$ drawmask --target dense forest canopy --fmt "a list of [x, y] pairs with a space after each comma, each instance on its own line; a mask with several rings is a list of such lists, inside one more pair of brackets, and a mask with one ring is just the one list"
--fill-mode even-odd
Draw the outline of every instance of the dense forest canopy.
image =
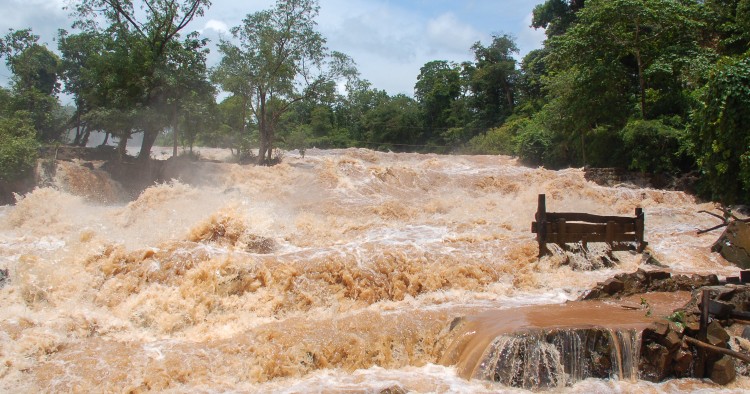
[[[517, 61], [518, 48], [512, 35], [495, 34], [490, 42], [477, 42], [470, 48], [475, 56], [460, 63], [437, 59], [424, 64], [415, 83], [413, 96], [387, 94], [359, 76], [352, 58], [330, 49], [317, 29], [317, 0], [278, 0], [271, 9], [249, 14], [218, 46], [222, 59], [214, 68], [206, 66], [207, 42], [190, 30], [190, 22], [212, 5], [209, 0], [83, 0], [74, 8], [72, 31], [60, 30], [55, 49], [39, 43], [31, 28], [9, 32], [0, 41], [0, 54], [13, 74], [10, 86], [0, 91], [0, 181], [16, 179], [33, 164], [38, 144], [65, 143], [86, 146], [91, 131], [103, 131], [119, 143], [120, 154], [125, 155], [125, 141], [138, 132], [144, 136], [139, 158], [146, 161], [156, 140], [192, 149], [194, 145], [229, 148], [241, 159], [269, 165], [276, 162], [275, 149], [359, 147], [399, 151], [516, 155], [527, 164], [558, 168], [569, 166], [619, 167], [665, 175], [697, 174], [701, 195], [726, 203], [750, 203], [750, 0], [547, 0], [534, 8], [532, 26], [546, 29], [545, 45]], [[57, 97], [62, 91], [74, 98], [74, 108], [62, 108]]]

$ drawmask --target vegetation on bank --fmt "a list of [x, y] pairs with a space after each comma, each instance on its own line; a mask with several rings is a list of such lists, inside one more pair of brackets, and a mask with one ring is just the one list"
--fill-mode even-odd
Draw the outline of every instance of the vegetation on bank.
[[[33, 165], [37, 143], [64, 142], [73, 129], [72, 144], [85, 145], [92, 130], [104, 131], [120, 142], [120, 152], [124, 154], [124, 141], [137, 132], [144, 136], [139, 158], [147, 160], [155, 140], [166, 136], [184, 147], [205, 146], [230, 148], [239, 158], [260, 147], [259, 164], [271, 164], [273, 148], [302, 149], [313, 146], [327, 148], [355, 146], [381, 150], [516, 155], [525, 163], [555, 168], [570, 166], [622, 167], [643, 172], [673, 175], [698, 173], [702, 196], [726, 203], [750, 203], [750, 0], [548, 0], [534, 8], [533, 27], [544, 28], [547, 36], [543, 47], [516, 61], [518, 50], [512, 36], [495, 34], [491, 42], [472, 45], [474, 57], [459, 64], [438, 59], [424, 64], [415, 83], [413, 97], [387, 94], [359, 77], [352, 58], [327, 48], [325, 38], [316, 30], [317, 0], [278, 0], [272, 9], [249, 14], [218, 47], [223, 59], [213, 68], [206, 66], [207, 42], [189, 29], [191, 21], [211, 6], [209, 0], [174, 0], [166, 1], [84, 0], [74, 8], [73, 33], [60, 29], [55, 52], [40, 44], [31, 29], [12, 31], [0, 40], [0, 51], [13, 75], [11, 87], [0, 90], [0, 180], [9, 180]], [[56, 95], [63, 91], [74, 98], [74, 108], [61, 108]], [[224, 91], [227, 97], [216, 103], [217, 91]]]

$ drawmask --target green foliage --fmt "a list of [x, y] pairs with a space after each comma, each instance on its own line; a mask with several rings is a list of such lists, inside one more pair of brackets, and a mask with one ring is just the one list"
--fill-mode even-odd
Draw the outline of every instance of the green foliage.
[[518, 136], [521, 131], [529, 127], [531, 120], [527, 118], [518, 118], [507, 122], [502, 126], [491, 129], [486, 133], [475, 136], [466, 144], [465, 151], [468, 154], [491, 154], [514, 155], [518, 152]]
[[631, 120], [621, 131], [625, 151], [629, 159], [629, 168], [646, 173], [657, 173], [676, 174], [680, 169], [681, 164], [687, 161], [685, 157], [686, 151], [685, 146], [686, 136], [684, 132], [668, 125], [659, 120]]
[[674, 312], [666, 318], [670, 321], [674, 323], [675, 323], [675, 325], [680, 331], [681, 332], [685, 329], [686, 325], [686, 316], [684, 311], [680, 310]]
[[27, 113], [17, 112], [7, 117], [5, 113], [0, 118], [0, 181], [11, 181], [24, 176], [27, 172], [33, 168], [36, 161], [37, 155], [38, 144], [35, 138], [36, 132], [30, 119]]
[[422, 106], [424, 113], [426, 132], [423, 141], [442, 143], [439, 138], [439, 130], [452, 126], [451, 117], [451, 111], [454, 101], [458, 99], [462, 91], [459, 67], [446, 61], [433, 61], [425, 64], [421, 69], [415, 85], [415, 98]]
[[532, 120], [523, 124], [523, 126], [519, 129], [516, 142], [517, 146], [517, 153], [520, 160], [527, 165], [537, 166], [541, 165], [552, 168], [556, 168], [562, 165], [559, 148], [563, 146], [556, 135], [537, 121]]
[[338, 52], [330, 52], [325, 46], [326, 40], [315, 30], [319, 7], [316, 0], [277, 0], [274, 8], [247, 15], [242, 24], [231, 30], [239, 45], [223, 39], [218, 48], [224, 56], [214, 73], [213, 80], [220, 84], [222, 88], [244, 98], [247, 113], [252, 113], [259, 129], [259, 162], [266, 165], [272, 162], [273, 143], [281, 116], [290, 111], [293, 104], [312, 99], [331, 90], [332, 81], [357, 74], [350, 58]]
[[419, 142], [424, 127], [419, 106], [415, 100], [405, 95], [398, 95], [380, 103], [364, 116], [363, 125], [366, 141], [370, 148], [397, 151], [414, 150], [414, 146]]
[[719, 61], [712, 71], [707, 84], [700, 94], [702, 104], [693, 115], [692, 129], [694, 134], [696, 151], [699, 166], [703, 174], [702, 191], [708, 197], [719, 200], [727, 204], [750, 202], [750, 127], [750, 53], [738, 58], [725, 58]]
[[464, 62], [463, 66], [466, 82], [471, 92], [470, 101], [470, 107], [475, 111], [474, 126], [485, 129], [501, 125], [513, 112], [516, 102], [515, 93], [519, 75], [513, 55], [519, 51], [513, 38], [507, 35], [499, 36], [495, 35], [490, 45], [486, 47], [479, 42], [475, 43], [471, 48], [475, 55], [475, 63]]

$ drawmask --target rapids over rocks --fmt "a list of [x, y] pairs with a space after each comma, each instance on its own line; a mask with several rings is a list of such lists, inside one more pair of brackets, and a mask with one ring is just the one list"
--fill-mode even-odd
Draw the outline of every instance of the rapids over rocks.
[[[713, 209], [685, 193], [624, 186], [604, 187], [585, 180], [582, 169], [555, 171], [527, 168], [504, 156], [453, 156], [383, 153], [359, 149], [325, 151], [310, 149], [304, 158], [289, 152], [281, 165], [268, 168], [213, 162], [196, 162], [172, 169], [175, 182], [152, 185], [130, 202], [121, 187], [95, 167], [66, 162], [59, 165], [50, 185], [22, 196], [15, 205], [0, 207], [0, 268], [8, 271], [0, 286], [0, 391], [7, 392], [356, 392], [477, 392], [524, 391], [507, 385], [478, 379], [467, 380], [461, 356], [452, 353], [457, 335], [450, 327], [456, 317], [492, 314], [498, 334], [513, 329], [513, 316], [543, 308], [556, 310], [606, 278], [641, 267], [641, 255], [616, 251], [617, 263], [603, 265], [577, 255], [560, 255], [537, 260], [537, 244], [530, 230], [539, 193], [557, 210], [628, 216], [639, 206], [646, 212], [646, 236], [652, 255], [674, 273], [736, 275], [737, 269], [709, 250], [716, 234], [696, 235], [696, 229], [712, 226], [712, 218], [697, 211]], [[725, 388], [691, 378], [650, 384], [624, 372], [609, 379], [581, 376], [558, 388], [570, 392], [611, 392], [740, 391], [750, 388], [750, 379], [743, 377]], [[498, 358], [521, 345], [499, 335], [491, 339]], [[540, 327], [554, 326], [563, 318], [555, 313], [534, 314]], [[645, 311], [636, 310], [631, 325], [639, 328]], [[578, 334], [561, 331], [558, 337], [571, 341]], [[618, 343], [631, 344], [630, 336]]]

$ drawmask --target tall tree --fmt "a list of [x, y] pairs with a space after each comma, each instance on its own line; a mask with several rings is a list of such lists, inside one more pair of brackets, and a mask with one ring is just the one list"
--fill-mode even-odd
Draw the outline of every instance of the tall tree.
[[555, 55], [563, 59], [563, 65], [580, 65], [584, 69], [602, 66], [622, 69], [625, 73], [618, 76], [624, 78], [632, 73], [636, 79], [635, 91], [638, 98], [638, 106], [643, 120], [649, 118], [647, 103], [649, 80], [654, 81], [660, 78], [678, 78], [688, 59], [697, 54], [696, 21], [692, 18], [690, 6], [678, 0], [588, 0], [584, 8], [577, 13], [578, 22], [563, 35], [552, 39], [550, 43]]
[[247, 101], [247, 107], [254, 117], [259, 131], [259, 164], [271, 165], [276, 127], [281, 117], [295, 103], [315, 97], [327, 88], [331, 80], [356, 74], [352, 60], [345, 55], [337, 52], [329, 52], [325, 46], [326, 40], [315, 29], [319, 6], [315, 0], [278, 0], [273, 9], [247, 15], [242, 25], [232, 29], [233, 37], [239, 41], [238, 45], [224, 39], [218, 49], [224, 56], [216, 71], [214, 78], [224, 90], [243, 96]]
[[426, 131], [425, 142], [432, 141], [434, 137], [436, 129], [441, 129], [452, 126], [447, 123], [451, 116], [451, 110], [453, 103], [461, 94], [461, 83], [459, 67], [446, 61], [432, 61], [425, 64], [420, 70], [415, 87], [415, 97], [422, 107], [425, 115]]
[[516, 61], [513, 55], [519, 52], [513, 38], [507, 35], [493, 37], [492, 43], [486, 47], [479, 42], [475, 43], [471, 48], [475, 55], [475, 63], [464, 63], [464, 72], [470, 89], [472, 105], [477, 114], [477, 127], [485, 130], [502, 124], [509, 115], [513, 112], [516, 101], [515, 97], [519, 73], [516, 67]]
[[[211, 5], [210, 0], [140, 0], [137, 7], [132, 0], [84, 0], [77, 4], [75, 10], [79, 18], [74, 25], [86, 31], [108, 34], [117, 45], [121, 56], [118, 60], [128, 66], [129, 70], [119, 70], [131, 75], [120, 80], [120, 90], [132, 96], [137, 106], [147, 109], [146, 114], [155, 114], [155, 109], [165, 107], [168, 98], [165, 92], [169, 84], [167, 79], [171, 52], [185, 48], [178, 43], [179, 35], [196, 16], [202, 16], [205, 9]], [[142, 123], [144, 137], [139, 155], [139, 159], [148, 159], [154, 142], [158, 133], [168, 122], [153, 116], [148, 116], [148, 121]], [[103, 29], [99, 23], [103, 19], [109, 24]], [[102, 74], [101, 79], [108, 79]]]
[[0, 55], [5, 56], [7, 65], [12, 72], [12, 85], [15, 110], [24, 111], [30, 116], [39, 139], [47, 141], [57, 140], [62, 130], [57, 95], [60, 88], [58, 77], [60, 66], [60, 59], [45, 46], [38, 43], [39, 36], [33, 34], [30, 29], [23, 29], [9, 32], [0, 42]]
[[536, 5], [533, 11], [532, 27], [537, 28], [544, 28], [546, 33], [547, 37], [553, 37], [559, 35], [564, 34], [571, 25], [575, 22], [576, 16], [576, 12], [584, 7], [584, 0], [547, 0], [543, 3]]

